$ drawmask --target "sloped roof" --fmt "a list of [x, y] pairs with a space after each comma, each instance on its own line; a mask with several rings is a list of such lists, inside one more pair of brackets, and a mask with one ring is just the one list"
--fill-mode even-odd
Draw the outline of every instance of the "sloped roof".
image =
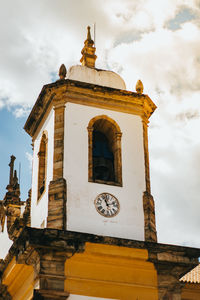
[[192, 283], [200, 283], [200, 264], [197, 266], [181, 278], [180, 281]]

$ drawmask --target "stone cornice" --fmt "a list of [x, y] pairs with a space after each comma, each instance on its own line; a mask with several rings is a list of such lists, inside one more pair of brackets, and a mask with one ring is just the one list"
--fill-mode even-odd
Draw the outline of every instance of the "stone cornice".
[[149, 256], [149, 261], [153, 262], [158, 270], [158, 271], [175, 270], [180, 278], [184, 273], [188, 272], [198, 264], [198, 258], [200, 255], [200, 249], [196, 248], [186, 247], [174, 245], [163, 244], [151, 242], [147, 242], [125, 239], [101, 236], [91, 234], [52, 229], [38, 229], [29, 227], [25, 227], [17, 239], [11, 247], [7, 256], [4, 261], [0, 261], [0, 273], [1, 275], [15, 256], [18, 263], [27, 263], [30, 253], [37, 251], [45, 251], [45, 249], [49, 249], [59, 251], [66, 254], [66, 256], [70, 257], [76, 253], [84, 252], [85, 244], [86, 242], [93, 243], [131, 248], [144, 249], [148, 250]]
[[156, 108], [156, 106], [150, 98], [146, 95], [124, 90], [117, 89], [96, 85], [83, 82], [66, 79], [67, 80], [58, 80], [57, 82], [49, 84], [44, 86], [25, 124], [24, 128], [29, 135], [33, 137], [35, 134], [40, 124], [46, 113], [51, 105], [58, 105], [62, 102], [66, 103], [69, 102], [108, 109], [128, 113], [139, 115], [147, 121]]

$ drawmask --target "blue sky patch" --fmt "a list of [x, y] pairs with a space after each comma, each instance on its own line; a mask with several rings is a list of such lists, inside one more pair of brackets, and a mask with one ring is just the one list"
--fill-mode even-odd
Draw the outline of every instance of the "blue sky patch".
[[136, 31], [129, 31], [125, 33], [124, 33], [119, 36], [118, 37], [115, 41], [113, 46], [115, 47], [123, 43], [128, 44], [134, 42], [132, 41], [137, 41], [141, 39], [142, 37], [142, 33], [144, 32]]
[[196, 18], [195, 14], [189, 9], [187, 8], [183, 8], [176, 14], [175, 18], [172, 19], [167, 22], [166, 27], [174, 31], [175, 30], [180, 29], [181, 25], [186, 22], [190, 21]]
[[58, 80], [59, 78], [57, 72], [51, 72], [50, 74], [51, 82], [54, 82]]
[[6, 192], [6, 187], [9, 181], [9, 168], [10, 156], [13, 155], [16, 157], [15, 164], [15, 168], [19, 176], [19, 163], [21, 163], [21, 178], [20, 182], [21, 192], [21, 200], [26, 200], [28, 197], [28, 191], [31, 187], [31, 171], [29, 166], [29, 162], [26, 155], [26, 151], [32, 154], [31, 139], [27, 133], [25, 132], [23, 128], [26, 121], [26, 117], [18, 118], [14, 116], [12, 111], [8, 111], [5, 107], [4, 109], [0, 110], [0, 171], [0, 200], [2, 200]]

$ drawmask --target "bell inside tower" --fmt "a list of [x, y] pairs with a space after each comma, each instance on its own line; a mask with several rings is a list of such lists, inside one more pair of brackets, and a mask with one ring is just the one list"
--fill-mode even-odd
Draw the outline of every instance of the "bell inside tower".
[[93, 133], [93, 180], [114, 181], [115, 181], [114, 170], [114, 157], [113, 153], [110, 148], [108, 139], [105, 134], [99, 131], [94, 130]]
[[89, 148], [88, 157], [88, 178], [89, 182], [96, 182], [106, 184], [122, 186], [122, 173], [121, 150], [121, 138], [122, 134], [118, 125], [114, 120], [109, 117], [105, 115], [100, 115], [91, 119], [87, 127], [88, 131], [88, 150]]

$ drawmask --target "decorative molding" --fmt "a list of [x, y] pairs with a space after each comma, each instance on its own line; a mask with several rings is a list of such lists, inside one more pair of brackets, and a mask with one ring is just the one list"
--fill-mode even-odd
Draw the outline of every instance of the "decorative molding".
[[[65, 103], [69, 102], [96, 107], [138, 115], [142, 117], [145, 114], [148, 119], [157, 107], [153, 102], [147, 95], [143, 94], [142, 95], [134, 92], [106, 87], [68, 79], [64, 80], [59, 81], [44, 86], [25, 124], [24, 128], [28, 134], [34, 137], [36, 133], [43, 123], [45, 114], [47, 115], [50, 107], [54, 104]], [[42, 108], [38, 112], [38, 107]]]

